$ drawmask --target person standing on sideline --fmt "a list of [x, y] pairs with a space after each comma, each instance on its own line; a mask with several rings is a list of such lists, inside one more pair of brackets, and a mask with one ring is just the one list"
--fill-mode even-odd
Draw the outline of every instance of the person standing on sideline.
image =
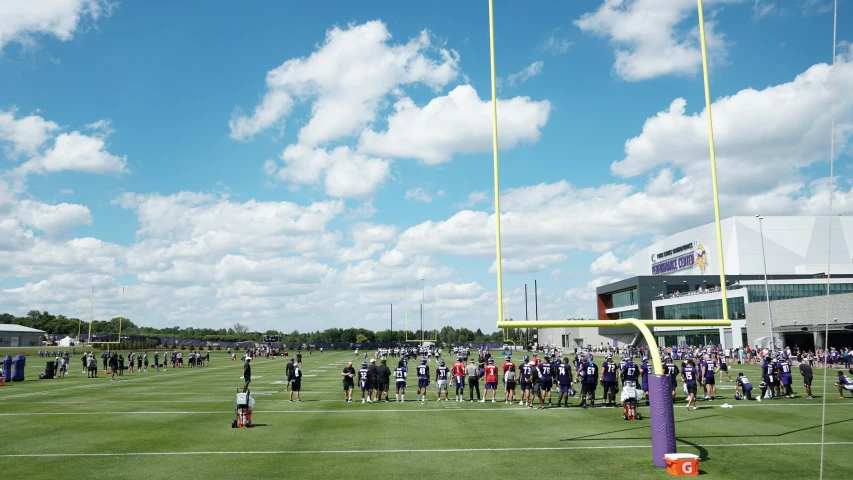
[[369, 399], [375, 397], [375, 399], [378, 403], [379, 396], [378, 387], [378, 372], [376, 364], [375, 359], [370, 359], [370, 364], [368, 370], [370, 375], [369, 377], [371, 381], [369, 394]]
[[457, 361], [452, 367], [452, 372], [453, 374], [456, 392], [456, 402], [464, 402], [464, 388], [465, 370], [465, 366], [463, 362], [461, 356], [457, 356]]
[[111, 358], [110, 356], [109, 364], [111, 372], [111, 381], [114, 382], [115, 380], [116, 372], [118, 369], [118, 358], [117, 353], [113, 352]]
[[290, 402], [293, 402], [293, 394], [296, 393], [296, 402], [301, 402], [300, 394], [301, 388], [302, 369], [298, 366], [294, 368], [291, 388], [290, 395]]
[[118, 367], [119, 371], [118, 375], [123, 377], [123, 373], [125, 368], [125, 361], [123, 355], [119, 355], [118, 358]]
[[395, 397], [398, 402], [403, 402], [406, 400], [404, 399], [406, 386], [407, 368], [403, 359], [399, 359], [398, 366], [394, 371], [394, 376], [396, 381], [395, 390]]
[[474, 392], [476, 389], [477, 401], [481, 401], [481, 397], [479, 385], [479, 370], [476, 364], [474, 359], [472, 358], [469, 364], [466, 368], [466, 374], [468, 378], [468, 382], [469, 392], [470, 401], [474, 401]]
[[426, 404], [427, 389], [428, 388], [430, 375], [426, 357], [421, 357], [421, 363], [416, 368], [418, 380], [417, 399], [421, 400], [422, 404]]
[[687, 400], [687, 409], [689, 410], [692, 404], [693, 410], [697, 410], [696, 404], [697, 384], [697, 380], [700, 374], [696, 367], [695, 369], [693, 360], [689, 359], [686, 364], [681, 373], [683, 381], [687, 389], [688, 396]]
[[384, 357], [381, 361], [381, 365], [377, 368], [378, 386], [377, 401], [381, 401], [381, 397], [384, 393], [385, 398], [385, 402], [390, 402], [388, 395], [389, 386], [391, 374], [391, 370], [387, 366], [387, 362]]
[[246, 357], [243, 369], [243, 378], [245, 382], [243, 390], [243, 394], [247, 392], [251, 379], [251, 364], [250, 366], [251, 357], [247, 356]]
[[496, 403], [496, 394], [498, 382], [498, 367], [494, 363], [494, 358], [489, 358], [485, 367], [485, 371], [484, 375], [485, 381], [485, 390], [482, 402], [485, 402], [489, 390], [492, 389], [492, 403]]
[[356, 372], [352, 364], [352, 361], [349, 361], [347, 365], [343, 370], [341, 374], [343, 378], [342, 384], [345, 396], [345, 402], [352, 403], [352, 396], [354, 385], [354, 379]]
[[799, 366], [799, 370], [803, 378], [804, 384], [806, 391], [807, 395], [807, 399], [812, 399], [811, 384], [813, 380], [813, 372], [811, 367], [805, 362], [800, 362]]
[[289, 361], [286, 365], [286, 392], [289, 391], [291, 383], [294, 377], [295, 366], [294, 364], [295, 360], [291, 357]]

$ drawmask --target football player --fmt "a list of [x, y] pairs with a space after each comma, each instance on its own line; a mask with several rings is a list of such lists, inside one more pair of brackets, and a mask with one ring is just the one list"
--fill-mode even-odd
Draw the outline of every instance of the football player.
[[697, 410], [696, 402], [697, 384], [697, 380], [700, 374], [696, 368], [692, 359], [688, 359], [686, 364], [681, 373], [682, 379], [687, 389], [688, 396], [687, 409], [689, 410], [692, 404], [693, 410]]
[[717, 364], [712, 354], [709, 359], [700, 363], [702, 375], [702, 382], [705, 392], [704, 399], [716, 400], [716, 389], [715, 380]]
[[422, 356], [421, 363], [416, 368], [418, 378], [417, 399], [422, 401], [422, 405], [426, 403], [427, 388], [429, 384], [429, 367], [427, 364], [427, 359]]
[[558, 403], [558, 408], [561, 404], [565, 407], [568, 407], [568, 399], [570, 394], [572, 379], [572, 370], [568, 358], [563, 358], [562, 363], [557, 367], [556, 374], [559, 392]]
[[485, 390], [483, 398], [480, 402], [485, 402], [486, 398], [490, 389], [492, 392], [492, 403], [496, 403], [496, 395], [498, 376], [498, 367], [494, 363], [494, 358], [489, 358], [484, 369], [485, 386]]
[[791, 366], [787, 358], [787, 355], [782, 355], [776, 364], [776, 370], [780, 383], [784, 387], [786, 398], [794, 398], [794, 393], [792, 389], [792, 377]]
[[538, 370], [542, 392], [542, 401], [543, 407], [545, 398], [547, 398], [549, 406], [551, 406], [551, 392], [553, 385], [553, 377], [552, 365], [549, 355], [545, 355], [544, 362], [541, 362], [538, 366]]
[[736, 381], [735, 398], [738, 399], [738, 395], [741, 395], [740, 390], [744, 391], [743, 392], [742, 396], [748, 400], [752, 400], [752, 396], [751, 392], [753, 388], [748, 378], [747, 379], [742, 372], [737, 375]]
[[532, 368], [530, 364], [530, 357], [526, 354], [524, 357], [524, 361], [520, 366], [520, 376], [521, 396], [519, 405], [524, 405], [532, 401]]
[[615, 397], [617, 388], [617, 366], [613, 361], [612, 354], [607, 354], [606, 358], [602, 366], [601, 373], [601, 383], [604, 389], [603, 398], [604, 407], [616, 407]]
[[406, 383], [407, 371], [404, 360], [400, 359], [398, 365], [394, 370], [395, 384], [395, 397], [397, 402], [404, 402]]
[[456, 402], [464, 402], [465, 367], [461, 356], [457, 356], [457, 361], [452, 367], [452, 373], [454, 378], [454, 382], [456, 391]]
[[[368, 368], [367, 362], [362, 362], [361, 369], [357, 372], [358, 376], [358, 382], [361, 393], [362, 401], [363, 404], [367, 402], [372, 402], [370, 395], [372, 384]], [[364, 395], [367, 394], [367, 397]]]
[[436, 368], [437, 399], [437, 401], [441, 401], [441, 393], [444, 389], [445, 401], [449, 401], [448, 394], [448, 382], [450, 375], [450, 370], [445, 364], [445, 362], [442, 358], [439, 362], [439, 367]]

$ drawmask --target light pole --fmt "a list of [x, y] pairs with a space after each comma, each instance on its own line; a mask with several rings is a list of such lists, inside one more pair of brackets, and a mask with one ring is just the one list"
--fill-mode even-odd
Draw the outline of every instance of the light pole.
[[762, 254], [764, 269], [764, 274], [765, 292], [768, 315], [769, 325], [770, 327], [771, 351], [775, 351], [776, 346], [775, 343], [775, 336], [773, 328], [773, 324], [772, 313], [770, 303], [768, 282], [767, 273], [766, 258], [763, 235], [763, 226], [762, 224], [763, 216], [759, 215], [755, 215], [759, 222], [760, 234], [761, 238]]
[[421, 277], [420, 279], [422, 282], [422, 293], [421, 316], [421, 325], [422, 339], [422, 343], [425, 338], [424, 333], [424, 317], [423, 312], [424, 314], [425, 296], [425, 277]]

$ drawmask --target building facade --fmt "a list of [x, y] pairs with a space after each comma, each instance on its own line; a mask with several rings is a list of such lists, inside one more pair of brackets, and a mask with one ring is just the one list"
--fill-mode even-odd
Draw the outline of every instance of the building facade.
[[18, 347], [41, 346], [43, 343], [45, 332], [40, 330], [13, 324], [0, 324], [0, 347]]
[[[658, 327], [653, 330], [660, 346], [721, 344], [729, 348], [760, 343], [770, 337], [769, 318], [766, 314], [768, 302], [771, 312], [777, 310], [798, 323], [774, 323], [777, 344], [796, 338], [803, 343], [805, 332], [815, 333], [827, 317], [827, 304], [831, 305], [829, 317], [838, 318], [836, 333], [842, 335], [847, 324], [853, 324], [850, 314], [853, 300], [853, 217], [822, 217], [731, 217], [721, 221], [723, 254], [719, 254], [715, 223], [708, 224], [671, 235], [635, 253], [628, 261], [633, 268], [633, 276], [596, 288], [598, 319], [722, 319], [722, 288], [726, 288], [731, 327], [710, 328]], [[630, 337], [632, 343], [642, 343], [634, 328], [599, 328], [599, 335], [618, 345]], [[726, 280], [723, 286], [719, 275], [721, 257], [725, 263]], [[811, 341], [804, 344], [821, 346], [821, 338], [813, 335]], [[570, 338], [564, 343], [561, 332], [560, 341], [568, 346], [577, 345]], [[549, 329], [540, 329], [540, 339], [549, 334]], [[762, 307], [768, 319], [758, 319]], [[819, 298], [827, 295], [828, 284], [831, 301]]]

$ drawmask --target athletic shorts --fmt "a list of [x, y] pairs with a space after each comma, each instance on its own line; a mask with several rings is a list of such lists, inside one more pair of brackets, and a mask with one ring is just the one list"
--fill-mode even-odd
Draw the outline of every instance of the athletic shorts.
[[720, 367], [721, 371], [726, 372], [728, 372], [728, 365], [726, 364], [721, 364]]
[[809, 376], [804, 377], [804, 386], [808, 387], [812, 387], [811, 386], [813, 380], [813, 376], [809, 375]]
[[437, 380], [437, 386], [439, 389], [443, 388], [447, 388], [447, 380]]
[[531, 383], [523, 380], [520, 383], [521, 390], [523, 391], [530, 390], [531, 388]]
[[514, 392], [516, 388], [516, 383], [514, 380], [510, 380], [505, 383], [505, 391], [512, 391]]
[[595, 383], [583, 383], [581, 388], [582, 394], [583, 395], [588, 395], [586, 394], [592, 395], [594, 396], [597, 388], [597, 384]]
[[371, 386], [369, 382], [361, 381], [359, 387], [360, 385], [360, 390], [363, 392], [370, 390]]
[[791, 385], [792, 381], [792, 379], [790, 376], [786, 376], [784, 377], [780, 377], [780, 382], [781, 380], [782, 385], [786, 386]]
[[378, 386], [378, 390], [381, 392], [388, 392], [389, 390], [389, 383], [379, 383]]
[[615, 393], [617, 386], [616, 382], [605, 381], [603, 387], [604, 385], [604, 389], [605, 393], [606, 393], [612, 390]]
[[558, 387], [560, 393], [568, 393], [571, 387], [571, 385], [569, 384], [560, 384]]
[[708, 385], [715, 385], [715, 377], [706, 377], [705, 380], [705, 384]]
[[671, 379], [671, 386], [674, 391], [677, 387], [678, 383], [676, 379]]
[[695, 395], [697, 392], [697, 385], [695, 384], [691, 384], [693, 385], [686, 385], [688, 395], [692, 393], [693, 394]]
[[301, 389], [301, 381], [299, 380], [294, 380], [291, 386], [291, 390], [295, 392], [299, 392]]
[[485, 390], [497, 390], [497, 382], [485, 382]]
[[539, 382], [534, 382], [533, 385], [533, 395], [537, 397], [541, 397], [542, 393], [541, 383]]
[[456, 376], [454, 377], [455, 381], [455, 384], [456, 388], [464, 388], [464, 376]]
[[354, 388], [354, 385], [352, 381], [344, 381], [343, 384], [343, 390], [346, 391], [347, 391]]
[[396, 383], [396, 389], [399, 390], [404, 389], [406, 388], [406, 384], [405, 380], [398, 380]]
[[542, 390], [551, 390], [553, 386], [553, 381], [551, 380], [542, 380], [541, 382], [541, 386]]
[[424, 388], [428, 387], [429, 383], [429, 380], [424, 378], [419, 378], [418, 381], [418, 388]]

